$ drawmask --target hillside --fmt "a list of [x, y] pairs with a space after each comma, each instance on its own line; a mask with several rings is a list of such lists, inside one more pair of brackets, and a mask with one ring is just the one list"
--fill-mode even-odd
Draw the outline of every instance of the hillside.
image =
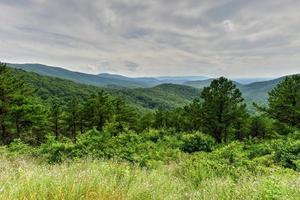
[[134, 89], [114, 88], [104, 88], [77, 83], [69, 80], [40, 75], [36, 73], [31, 72], [27, 72], [23, 70], [15, 69], [11, 69], [13, 72], [19, 79], [24, 80], [25, 83], [35, 90], [34, 94], [46, 100], [52, 97], [57, 97], [67, 99], [74, 96], [84, 99], [90, 95], [100, 90], [104, 90], [112, 95], [124, 97], [123, 98], [130, 104], [140, 109], [154, 109], [160, 107], [173, 108], [177, 106], [181, 106], [185, 105], [195, 98], [199, 93], [198, 89], [187, 86], [168, 84], [159, 85], [155, 87], [151, 88], [138, 88]]
[[[131, 78], [124, 76], [104, 73], [104, 74], [93, 75], [69, 71], [62, 68], [52, 67], [36, 64], [8, 64], [12, 67], [23, 69], [23, 71], [15, 71], [19, 73], [23, 73], [25, 79], [34, 85], [40, 87], [39, 92], [41, 96], [45, 96], [47, 92], [48, 92], [54, 95], [61, 94], [61, 96], [68, 96], [68, 93], [84, 96], [98, 89], [96, 86], [100, 87], [113, 94], [120, 95], [132, 103], [145, 108], [156, 108], [160, 106], [171, 108], [184, 105], [199, 95], [199, 89], [200, 89], [209, 85], [213, 79], [190, 81], [185, 81], [182, 85], [170, 84], [168, 82], [181, 82], [186, 79], [194, 80], [192, 79], [202, 78], [197, 76], [185, 77], [180, 77], [136, 78]], [[252, 105], [253, 102], [265, 104], [267, 100], [268, 92], [278, 84], [283, 78], [283, 77], [277, 79], [246, 84], [242, 84], [238, 82], [234, 82], [241, 91], [248, 105]], [[30, 73], [26, 74], [25, 71], [35, 72], [37, 74]], [[39, 76], [36, 74], [44, 75], [45, 76]]]
[[[211, 78], [211, 79], [204, 80], [190, 81], [183, 83], [185, 85], [201, 89], [201, 88], [209, 86], [214, 79]], [[240, 87], [244, 84], [242, 84], [236, 81], [233, 81], [236, 86]]]
[[245, 85], [240, 85], [239, 87], [245, 99], [249, 102], [263, 103], [264, 105], [267, 101], [268, 95], [269, 90], [270, 91], [279, 83], [285, 78], [283, 77], [276, 79], [267, 81], [257, 82]]
[[75, 81], [75, 82], [84, 84], [96, 86], [117, 88], [120, 87], [127, 88], [152, 87], [156, 86], [160, 84], [168, 83], [177, 84], [181, 84], [188, 81], [197, 80], [202, 80], [207, 78], [203, 76], [182, 76], [174, 77], [170, 76], [158, 77], [135, 77], [133, 78], [115, 74], [103, 73], [96, 75], [77, 72], [67, 70], [63, 68], [50, 66], [39, 64], [32, 64], [8, 64], [8, 66], [15, 68], [24, 70], [30, 72], [34, 72], [43, 75]]
[[137, 80], [117, 75], [103, 74], [96, 75], [88, 74], [77, 72], [70, 71], [63, 68], [49, 66], [38, 64], [8, 64], [8, 66], [24, 70], [30, 72], [34, 72], [42, 75], [71, 80], [79, 83], [96, 86], [100, 86], [102, 87], [110, 85], [114, 85], [133, 88], [136, 87], [148, 87], [157, 84], [155, 81], [149, 82], [149, 80], [144, 81], [139, 79]]
[[170, 84], [162, 84], [152, 88], [144, 88], [130, 89], [120, 90], [119, 92], [127, 98], [130, 102], [134, 102], [143, 106], [147, 108], [156, 108], [162, 106], [168, 108], [172, 108], [179, 107], [185, 105], [189, 103], [194, 99], [199, 96], [200, 91], [197, 89], [189, 86]]
[[[275, 79], [266, 81], [264, 81], [256, 82], [248, 84], [242, 84], [238, 82], [234, 81], [235, 85], [240, 89], [247, 103], [250, 105], [254, 102], [259, 103], [265, 104], [267, 100], [268, 94], [268, 92], [272, 90], [278, 83], [284, 79], [284, 77], [283, 77]], [[209, 86], [213, 79], [207, 79], [209, 80], [193, 81], [185, 82], [184, 85], [186, 85], [194, 87], [200, 89]]]

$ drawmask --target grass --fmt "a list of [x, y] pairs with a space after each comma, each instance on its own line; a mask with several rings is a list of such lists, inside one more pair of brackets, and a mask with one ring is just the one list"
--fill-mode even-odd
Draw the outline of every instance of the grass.
[[[0, 157], [0, 199], [10, 200], [17, 199], [24, 199], [28, 200], [39, 199], [47, 199], [51, 200], [62, 199], [68, 200], [75, 199], [104, 199], [111, 200], [134, 199], [162, 199], [166, 200], [187, 199], [207, 199], [211, 200], [218, 199], [239, 199], [243, 200], [252, 199], [300, 199], [300, 176], [298, 172], [281, 168], [272, 168], [269, 173], [256, 174], [246, 173], [236, 178], [227, 175], [211, 176], [201, 180], [195, 184], [193, 179], [201, 173], [208, 173], [204, 166], [203, 170], [186, 167], [184, 157], [181, 162], [177, 164], [173, 163], [149, 170], [124, 162], [101, 160], [82, 160], [53, 165], [46, 164], [36, 159], [23, 157], [11, 157], [2, 153]], [[194, 176], [189, 176], [186, 172], [190, 172]]]

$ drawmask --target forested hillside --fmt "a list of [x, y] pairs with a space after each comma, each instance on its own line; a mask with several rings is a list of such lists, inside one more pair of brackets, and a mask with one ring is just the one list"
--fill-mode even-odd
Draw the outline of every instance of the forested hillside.
[[266, 84], [258, 83], [248, 86], [248, 92], [257, 87], [263, 90], [269, 90], [266, 105], [253, 104], [254, 111], [250, 113], [241, 88], [223, 76], [213, 80], [200, 90], [189, 86], [165, 84], [150, 88], [100, 88], [57, 78], [49, 77], [10, 68], [0, 63], [0, 199], [7, 199], [295, 199], [299, 199], [300, 143], [300, 75], [292, 75]]
[[[52, 67], [39, 64], [9, 64], [8, 66], [15, 68], [22, 69], [29, 72], [34, 72], [38, 74], [48, 76], [48, 82], [51, 78], [59, 78], [73, 81], [75, 82], [68, 82], [75, 87], [80, 88], [87, 87], [76, 83], [101, 87], [110, 92], [117, 93], [121, 95], [129, 101], [142, 107], [151, 108], [156, 108], [160, 106], [171, 108], [178, 106], [182, 106], [195, 98], [199, 92], [198, 90], [189, 88], [184, 86], [189, 86], [201, 90], [205, 87], [209, 86], [214, 79], [208, 79], [203, 76], [167, 77], [148, 78], [144, 77], [138, 78], [131, 78], [119, 75], [108, 74], [102, 73], [104, 74], [94, 75], [74, 72], [57, 67]], [[235, 81], [235, 85], [240, 89], [249, 107], [253, 110], [252, 104], [253, 102], [257, 103], [266, 104], [268, 92], [276, 86], [284, 77], [281, 78], [265, 81], [256, 82], [248, 84], [242, 84]], [[34, 80], [38, 79], [43, 77], [34, 76]], [[89, 87], [88, 90], [92, 89], [94, 87]]]
[[92, 94], [98, 91], [103, 90], [110, 94], [114, 96], [119, 96], [125, 99], [130, 104], [139, 108], [144, 109], [154, 109], [159, 107], [172, 108], [179, 106], [183, 106], [192, 101], [195, 97], [199, 95], [199, 90], [191, 87], [178, 85], [169, 84], [161, 85], [151, 88], [139, 88], [135, 89], [121, 88], [118, 87], [114, 88], [101, 88], [94, 86], [83, 84], [78, 83], [71, 81], [63, 79], [45, 76], [16, 69], [10, 69], [15, 76], [29, 86], [34, 90], [33, 94], [45, 100], [51, 99], [54, 97], [68, 99], [75, 96], [81, 99], [85, 99]]
[[113, 74], [103, 73], [96, 75], [70, 71], [60, 67], [56, 67], [39, 64], [8, 64], [8, 66], [13, 68], [22, 69], [28, 72], [34, 72], [39, 74], [57, 78], [60, 78], [73, 81], [79, 83], [96, 86], [107, 87], [137, 88], [140, 87], [151, 87], [166, 83], [181, 84], [187, 81], [192, 80], [202, 80], [207, 77], [201, 76], [193, 76], [173, 77], [169, 76], [157, 77], [140, 77], [134, 78]]
[[57, 67], [53, 67], [39, 64], [10, 64], [8, 65], [14, 68], [21, 69], [22, 69], [29, 72], [34, 72], [43, 75], [75, 81], [75, 82], [89, 85], [100, 86], [107, 86], [112, 85], [127, 87], [146, 87], [150, 86], [155, 85], [158, 81], [153, 80], [154, 82], [148, 80], [142, 81], [144, 80], [138, 80], [132, 79], [125, 77], [106, 74], [94, 75], [77, 72], [70, 71], [62, 68]]

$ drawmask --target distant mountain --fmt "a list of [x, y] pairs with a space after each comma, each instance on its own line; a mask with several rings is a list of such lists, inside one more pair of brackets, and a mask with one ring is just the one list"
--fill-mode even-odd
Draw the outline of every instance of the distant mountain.
[[[120, 81], [124, 81], [133, 82], [137, 83], [140, 87], [150, 87], [155, 86], [161, 84], [161, 80], [160, 82], [158, 79], [150, 77], [141, 77], [133, 78], [120, 75], [116, 74], [102, 73], [97, 75], [99, 77], [113, 80]], [[118, 82], [114, 85], [125, 86], [123, 85], [119, 85]]]
[[[238, 82], [234, 81], [235, 85], [240, 89], [246, 101], [250, 104], [252, 104], [252, 102], [261, 103], [263, 104], [267, 102], [268, 92], [270, 91], [279, 83], [285, 78], [283, 77], [275, 79], [266, 81], [264, 81], [256, 82], [248, 84], [242, 84]], [[210, 79], [206, 80], [198, 81], [193, 81], [185, 82], [184, 85], [186, 85], [201, 89], [210, 85], [210, 83], [215, 79]]]
[[[209, 86], [214, 79], [208, 79], [206, 80], [190, 81], [183, 83], [185, 85], [201, 89], [204, 87], [205, 87]], [[242, 86], [242, 84], [235, 81], [232, 81], [238, 86]]]
[[110, 85], [114, 85], [118, 86], [134, 88], [135, 87], [149, 87], [154, 85], [154, 82], [153, 84], [121, 76], [106, 74], [94, 75], [77, 72], [70, 71], [63, 68], [49, 66], [38, 64], [8, 64], [8, 66], [13, 67], [18, 69], [22, 69], [29, 72], [34, 72], [43, 75], [60, 78], [74, 81], [80, 83], [96, 86], [100, 86], [104, 87]]
[[273, 79], [273, 80], [257, 82], [249, 84], [244, 85], [240, 85], [238, 86], [243, 94], [243, 97], [249, 102], [253, 102], [265, 104], [267, 101], [268, 96], [268, 92], [270, 91], [278, 84], [282, 81], [283, 81], [285, 77], [280, 77], [282, 78]]
[[121, 87], [126, 88], [152, 87], [161, 84], [168, 83], [177, 84], [181, 84], [188, 81], [195, 80], [201, 80], [207, 78], [202, 76], [189, 76], [171, 77], [167, 76], [163, 77], [141, 77], [133, 78], [120, 75], [113, 74], [103, 73], [96, 75], [88, 74], [67, 70], [63, 68], [50, 66], [39, 64], [8, 64], [8, 66], [15, 68], [24, 70], [30, 72], [34, 72], [43, 75], [75, 81], [75, 82], [90, 85], [96, 86], [117, 88]]
[[208, 77], [204, 76], [159, 76], [161, 77], [156, 77], [156, 79], [157, 79], [162, 83], [169, 83], [178, 84], [182, 84], [189, 81], [196, 81], [209, 79]]
[[201, 89], [204, 87], [205, 87], [209, 86], [214, 79], [209, 79], [205, 80], [191, 81], [184, 82], [183, 84], [189, 86]]
[[[205, 77], [198, 76], [186, 77], [149, 77], [133, 78], [119, 75], [103, 73], [103, 74], [94, 75], [74, 72], [61, 68], [37, 64], [9, 64], [9, 66], [31, 72], [47, 76], [47, 80], [54, 82], [45, 84], [47, 86], [47, 90], [52, 90], [51, 85], [55, 86], [56, 82], [63, 82], [70, 85], [71, 89], [67, 86], [65, 86], [67, 91], [77, 91], [77, 93], [85, 93], [84, 91], [93, 90], [98, 87], [91, 87], [94, 86], [106, 87], [106, 90], [122, 96], [130, 102], [145, 108], [157, 108], [158, 106], [173, 107], [184, 105], [199, 95], [199, 91], [204, 87], [209, 85], [213, 79], [197, 80], [201, 78], [204, 79]], [[250, 106], [253, 102], [265, 104], [267, 101], [268, 92], [276, 86], [276, 85], [285, 78], [283, 77], [271, 80], [263, 81], [247, 84], [242, 84], [238, 82], [234, 82], [241, 91], [246, 101]], [[42, 78], [29, 72], [25, 77], [29, 76], [36, 81], [34, 84], [41, 85], [39, 82]], [[62, 88], [57, 88], [57, 91], [61, 91], [62, 95], [65, 93]], [[91, 86], [76, 85], [75, 82]], [[60, 79], [54, 79], [49, 77], [62, 78]], [[67, 83], [66, 80], [72, 80]], [[182, 86], [177, 84], [182, 83]]]
[[199, 95], [199, 90], [195, 88], [187, 86], [182, 85], [166, 84], [159, 85], [151, 88], [124, 88], [120, 87], [112, 88], [103, 88], [95, 86], [78, 83], [69, 80], [47, 76], [36, 74], [38, 73], [29, 72], [19, 69], [12, 69], [13, 73], [18, 79], [22, 79], [26, 84], [33, 88], [35, 95], [45, 100], [55, 97], [58, 97], [66, 100], [70, 98], [75, 96], [81, 99], [85, 99], [92, 94], [98, 92], [96, 91], [104, 90], [113, 96], [117, 96], [122, 97], [127, 101], [127, 103], [141, 110], [150, 109], [155, 109], [159, 107], [171, 108], [180, 107], [185, 105], [189, 103], [195, 98]]
[[261, 82], [271, 80], [275, 78], [236, 78], [232, 79], [232, 80], [242, 84], [250, 84], [256, 82]]

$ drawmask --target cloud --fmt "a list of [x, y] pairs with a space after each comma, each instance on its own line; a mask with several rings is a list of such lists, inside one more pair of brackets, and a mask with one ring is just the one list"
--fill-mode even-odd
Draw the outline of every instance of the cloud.
[[251, 1], [229, 0], [212, 1], [208, 0], [199, 1], [187, 0], [155, 0], [151, 1], [133, 0], [105, 0], [93, 1], [75, 0], [71, 2], [67, 0], [0, 0], [0, 60], [8, 62], [37, 62], [65, 67], [69, 69], [91, 73], [111, 72], [134, 76], [167, 75], [252, 76], [275, 76], [299, 72], [300, 58], [298, 54], [300, 47], [300, 37], [298, 33], [300, 29], [300, 2], [293, 0], [255, 0]]
[[222, 23], [226, 32], [234, 32], [235, 30], [235, 25], [229, 20], [224, 20], [223, 23]]

